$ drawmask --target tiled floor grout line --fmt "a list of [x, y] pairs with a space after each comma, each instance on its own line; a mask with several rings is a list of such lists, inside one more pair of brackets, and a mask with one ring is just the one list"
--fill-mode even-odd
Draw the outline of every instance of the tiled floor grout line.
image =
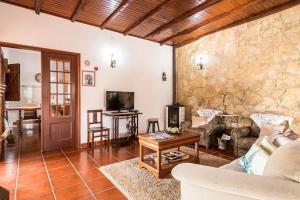
[[111, 157], [117, 160], [119, 162], [121, 162], [121, 160], [120, 160], [116, 157], [114, 155], [110, 155], [113, 156]]
[[[69, 165], [61, 165], [63, 166], [59, 166], [54, 168], [48, 169], [50, 170], [54, 170], [66, 167], [67, 166]], [[50, 164], [52, 163], [50, 162], [47, 163], [45, 159], [45, 163], [49, 165]], [[56, 161], [60, 161], [62, 160], [58, 160]]]
[[87, 184], [81, 176], [78, 171], [75, 167], [74, 165], [70, 160], [65, 153], [62, 148], [60, 149], [61, 151], [64, 155], [70, 164], [71, 166], [75, 171], [83, 183], [94, 198], [96, 199], [96, 196], [95, 195]]
[[125, 151], [133, 156], [138, 157], [138, 156], [132, 153], [127, 150]]
[[54, 198], [56, 200], [56, 198], [53, 186], [49, 173], [48, 168], [47, 168], [45, 160], [42, 151], [41, 153], [42, 157], [46, 172], [50, 185]]
[[[64, 153], [71, 153], [80, 151], [82, 150], [75, 149], [73, 150], [71, 150]], [[62, 149], [62, 148], [61, 147], [61, 149]]]
[[[49, 173], [45, 160], [41, 149], [40, 148], [41, 152], [40, 152], [42, 157], [43, 163], [45, 168], [49, 183], [50, 183], [50, 185], [54, 199], [55, 200], [56, 200], [56, 198], [53, 186]], [[37, 143], [40, 145], [38, 137], [36, 136]]]
[[49, 161], [47, 161], [45, 162], [49, 164], [50, 163], [51, 163], [64, 160], [66, 158], [63, 158], [61, 159]]
[[90, 153], [87, 153], [88, 157], [95, 163], [96, 163], [97, 166], [100, 167], [102, 166], [90, 155], [88, 154]]
[[112, 187], [99, 192], [95, 193], [97, 195], [101, 193], [103, 193], [110, 190], [114, 189], [118, 189], [114, 186]]
[[[57, 179], [62, 178], [68, 176], [74, 175], [76, 173], [70, 173], [72, 174], [68, 174], [57, 177], [51, 179]], [[52, 170], [52, 169], [51, 168], [51, 170]]]
[[20, 137], [19, 141], [19, 145], [18, 158], [17, 170], [16, 177], [16, 182], [15, 186], [14, 199], [14, 200], [18, 199], [15, 197], [17, 197], [17, 193], [19, 178], [19, 173], [20, 163], [21, 151], [22, 141], [22, 137], [20, 134], [19, 138]]
[[[122, 160], [120, 160], [111, 153], [110, 156], [115, 159], [119, 162]], [[101, 166], [100, 163], [99, 165]], [[89, 153], [88, 154], [89, 156]]]
[[111, 156], [115, 159], [120, 162], [122, 160], [120, 160], [111, 153]]
[[[80, 185], [82, 184], [80, 183], [76, 183], [78, 184], [73, 184], [63, 187], [62, 187], [58, 189], [56, 189], [57, 192], [63, 190], [73, 187]], [[90, 195], [89, 194], [89, 196], [90, 196]], [[85, 198], [85, 197], [84, 196], [84, 198]]]

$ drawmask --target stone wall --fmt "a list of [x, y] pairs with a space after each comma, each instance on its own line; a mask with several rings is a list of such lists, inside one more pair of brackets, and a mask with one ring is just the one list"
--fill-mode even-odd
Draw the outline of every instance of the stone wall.
[[[294, 128], [300, 133], [300, 7], [299, 5], [287, 10], [244, 24], [209, 35], [198, 40], [190, 44], [177, 49], [176, 55], [177, 65], [177, 101], [186, 106], [187, 110], [186, 118], [190, 118], [193, 111], [200, 107], [220, 109], [224, 110], [223, 102], [224, 94], [227, 93], [226, 97], [224, 101], [229, 113], [235, 113], [247, 118], [252, 112], [282, 114], [294, 117]], [[192, 67], [195, 66], [194, 61], [197, 56], [203, 57], [204, 70], [197, 70]]]

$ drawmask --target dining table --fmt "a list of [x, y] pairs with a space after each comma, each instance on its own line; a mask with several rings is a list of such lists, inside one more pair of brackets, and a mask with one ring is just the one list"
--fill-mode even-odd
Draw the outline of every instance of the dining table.
[[37, 110], [35, 111], [41, 110], [41, 107], [39, 106], [21, 106], [17, 107], [6, 107], [6, 111], [14, 112], [18, 112], [18, 119], [19, 119], [17, 124], [20, 134], [22, 131], [22, 120], [23, 122], [22, 115], [22, 111], [31, 110]]

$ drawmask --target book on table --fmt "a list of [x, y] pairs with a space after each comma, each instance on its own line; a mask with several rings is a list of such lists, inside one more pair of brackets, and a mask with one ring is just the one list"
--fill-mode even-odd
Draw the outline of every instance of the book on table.
[[[190, 158], [189, 154], [182, 152], [175, 150], [177, 151], [173, 151], [163, 152], [161, 156], [161, 163], [162, 165], [178, 161], [185, 160]], [[154, 162], [157, 162], [157, 154], [155, 153], [153, 153], [146, 156], [147, 157], [153, 159]]]
[[171, 139], [175, 137], [171, 135], [164, 132], [160, 132], [162, 133], [149, 133], [150, 137], [155, 140], [162, 140]]

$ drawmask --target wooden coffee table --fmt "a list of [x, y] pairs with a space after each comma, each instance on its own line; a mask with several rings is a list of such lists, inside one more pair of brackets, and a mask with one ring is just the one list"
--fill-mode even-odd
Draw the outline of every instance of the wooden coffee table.
[[[189, 132], [185, 132], [180, 135], [174, 137], [174, 138], [162, 140], [156, 140], [152, 138], [148, 134], [138, 135], [139, 140], [140, 150], [140, 158], [138, 164], [140, 168], [145, 168], [149, 170], [156, 178], [162, 178], [168, 174], [169, 174], [173, 167], [174, 167], [178, 164], [183, 163], [199, 163], [199, 154], [198, 150], [200, 137], [199, 134]], [[189, 155], [189, 159], [174, 162], [163, 165], [161, 163], [161, 157], [162, 151], [169, 150], [177, 147], [180, 151], [180, 147], [186, 145], [195, 144], [195, 155]], [[151, 158], [144, 158], [144, 148], [147, 148], [157, 152], [157, 163]]]

